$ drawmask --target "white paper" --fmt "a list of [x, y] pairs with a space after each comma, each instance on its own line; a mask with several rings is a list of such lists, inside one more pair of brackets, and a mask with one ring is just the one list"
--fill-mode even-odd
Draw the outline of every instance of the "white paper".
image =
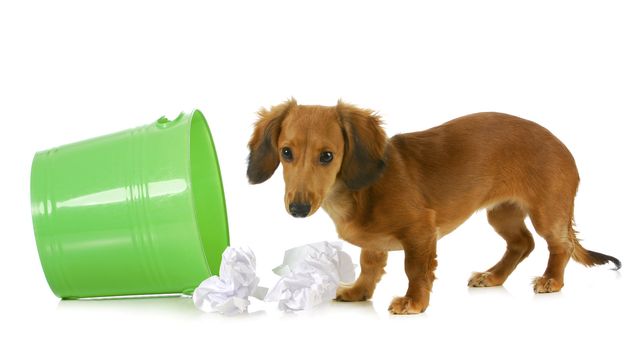
[[211, 277], [203, 281], [195, 290], [193, 294], [193, 300], [195, 305], [204, 312], [217, 312], [229, 315], [237, 314], [246, 311], [250, 302], [248, 296], [263, 297], [265, 290], [258, 286], [259, 279], [256, 275], [256, 261], [254, 253], [248, 248], [243, 248], [227, 247], [223, 254], [220, 269], [220, 275]]
[[340, 283], [352, 283], [355, 279], [355, 267], [350, 256], [345, 252], [341, 250], [341, 242], [320, 242], [286, 250], [283, 264], [272, 270], [281, 277], [281, 278], [265, 297], [265, 301], [277, 301], [279, 309], [287, 311], [304, 310], [335, 298], [336, 291]]

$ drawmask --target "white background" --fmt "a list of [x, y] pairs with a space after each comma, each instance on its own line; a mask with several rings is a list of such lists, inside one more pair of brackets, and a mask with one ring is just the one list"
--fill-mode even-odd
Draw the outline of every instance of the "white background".
[[[639, 81], [639, 13], [631, 1], [537, 1], [521, 4], [515, 1], [427, 2], [321, 1], [313, 5], [295, 1], [174, 2], [4, 1], [0, 5], [0, 93], [2, 184], [0, 244], [2, 348], [127, 348], [132, 347], [171, 348], [341, 348], [347, 346], [409, 346], [415, 348], [557, 348], [561, 346], [615, 349], [636, 348], [637, 287], [636, 164]], [[461, 115], [481, 111], [501, 111], [531, 119], [549, 128], [573, 151], [582, 179], [576, 206], [576, 219], [584, 247], [617, 256], [625, 265], [618, 273], [603, 267], [587, 269], [571, 261], [567, 269], [565, 289], [554, 295], [533, 295], [530, 280], [544, 271], [547, 255], [544, 243], [536, 237], [538, 247], [501, 288], [469, 290], [465, 283], [471, 272], [488, 268], [503, 254], [504, 244], [487, 223], [482, 211], [438, 244], [439, 266], [430, 308], [422, 316], [392, 317], [385, 310], [393, 295], [402, 295], [406, 287], [401, 252], [391, 254], [387, 272], [371, 302], [356, 304], [331, 303], [309, 312], [283, 314], [272, 305], [253, 300], [249, 315], [232, 318], [199, 312], [187, 298], [76, 302], [61, 302], [51, 294], [40, 267], [31, 226], [29, 195], [30, 162], [34, 152], [48, 148], [153, 122], [162, 115], [172, 118], [182, 110], [201, 109], [208, 118], [219, 154], [227, 196], [232, 244], [251, 246], [258, 258], [258, 272], [267, 286], [276, 280], [270, 269], [280, 263], [285, 249], [310, 242], [337, 239], [332, 223], [323, 211], [305, 220], [292, 219], [284, 210], [281, 172], [263, 185], [249, 186], [245, 177], [246, 146], [258, 108], [278, 103], [293, 95], [303, 104], [334, 104], [339, 98], [377, 111], [384, 117], [388, 134], [425, 129]], [[345, 249], [357, 259], [358, 249], [347, 244]]]

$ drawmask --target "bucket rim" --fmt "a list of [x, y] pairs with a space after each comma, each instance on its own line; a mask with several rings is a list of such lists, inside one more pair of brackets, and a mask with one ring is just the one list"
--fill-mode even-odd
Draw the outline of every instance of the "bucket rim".
[[218, 222], [217, 225], [223, 225], [223, 236], [214, 237], [218, 240], [224, 239], [225, 246], [230, 246], [230, 241], [229, 228], [225, 194], [221, 170], [214, 141], [209, 124], [204, 115], [198, 108], [192, 110], [189, 114], [182, 112], [176, 119], [183, 117], [188, 117], [188, 126], [187, 131], [188, 135], [187, 156], [188, 178], [191, 189], [191, 196], [190, 196], [192, 211], [197, 228], [197, 235], [202, 255], [210, 275], [214, 275], [213, 267], [215, 266], [208, 256], [206, 250], [213, 248], [206, 246], [203, 235], [207, 233], [201, 231], [199, 226], [198, 215], [201, 215], [198, 210], [195, 193], [193, 188], [192, 149], [192, 134], [195, 120], [201, 121], [206, 135], [210, 144], [210, 149], [215, 167], [215, 175], [218, 179], [219, 187], [215, 191], [219, 196], [222, 212], [215, 220], [222, 219], [222, 223]]

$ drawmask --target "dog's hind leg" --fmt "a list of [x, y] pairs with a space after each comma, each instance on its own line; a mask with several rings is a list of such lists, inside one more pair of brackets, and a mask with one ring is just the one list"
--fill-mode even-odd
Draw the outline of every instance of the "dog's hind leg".
[[537, 233], [547, 241], [549, 253], [549, 258], [546, 270], [542, 276], [537, 278], [533, 281], [534, 291], [537, 293], [547, 293], [560, 291], [564, 284], [564, 274], [565, 268], [573, 253], [574, 249], [574, 243], [570, 236], [570, 231], [572, 228], [572, 221], [571, 214], [572, 202], [565, 211], [561, 206], [552, 207], [532, 208], [530, 212], [530, 217]]
[[526, 214], [519, 205], [511, 202], [505, 202], [495, 207], [491, 208], [487, 213], [489, 223], [495, 230], [507, 243], [507, 249], [501, 260], [488, 270], [484, 272], [477, 272], [473, 274], [469, 280], [468, 286], [473, 287], [486, 287], [502, 285], [518, 264], [530, 254], [534, 248], [534, 241], [532, 235], [526, 227], [524, 221]]

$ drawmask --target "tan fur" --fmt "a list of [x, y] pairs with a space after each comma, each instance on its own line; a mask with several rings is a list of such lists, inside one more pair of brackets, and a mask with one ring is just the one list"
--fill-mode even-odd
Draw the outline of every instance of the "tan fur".
[[[534, 281], [534, 292], [555, 292], [562, 288], [565, 267], [571, 256], [584, 265], [602, 264], [610, 260], [621, 266], [616, 258], [583, 249], [577, 240], [573, 226], [573, 204], [580, 178], [574, 160], [566, 147], [546, 129], [530, 121], [500, 113], [479, 113], [455, 119], [429, 130], [397, 135], [388, 139], [380, 125], [380, 119], [371, 111], [340, 102], [334, 107], [299, 105], [292, 99], [283, 104], [261, 112], [249, 145], [251, 152], [247, 174], [251, 183], [260, 183], [269, 178], [281, 161], [286, 185], [285, 208], [296, 202], [310, 203], [310, 215], [322, 207], [334, 221], [339, 237], [362, 248], [360, 262], [363, 271], [353, 286], [338, 290], [336, 300], [356, 301], [369, 299], [383, 273], [388, 250], [405, 250], [405, 270], [410, 283], [406, 295], [392, 301], [389, 310], [396, 314], [421, 313], [428, 307], [436, 264], [436, 242], [461, 224], [478, 209], [488, 208], [488, 221], [507, 242], [507, 251], [496, 265], [484, 272], [473, 274], [468, 284], [474, 288], [501, 285], [515, 268], [534, 249], [534, 241], [523, 220], [529, 215], [537, 233], [547, 241], [550, 255], [546, 272]], [[319, 163], [320, 152], [331, 151], [334, 158], [330, 164]], [[282, 159], [280, 153], [287, 146], [294, 155], [292, 160]]]

